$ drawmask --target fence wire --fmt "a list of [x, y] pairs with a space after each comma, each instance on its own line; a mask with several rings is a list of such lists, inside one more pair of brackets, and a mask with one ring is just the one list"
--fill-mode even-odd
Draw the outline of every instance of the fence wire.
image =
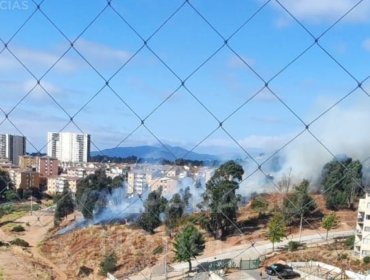
[[[339, 26], [344, 25], [349, 18], [366, 4], [367, 0], [355, 1], [326, 28], [320, 32], [313, 31], [309, 25], [297, 15], [288, 1], [271, 0], [265, 1], [256, 1], [254, 9], [237, 25], [227, 32], [223, 31], [223, 25], [228, 26], [228, 22], [222, 22], [221, 28], [196, 0], [174, 1], [166, 15], [148, 32], [144, 32], [124, 9], [125, 5], [116, 0], [98, 1], [100, 7], [83, 26], [74, 30], [77, 35], [72, 36], [69, 30], [65, 30], [65, 24], [69, 22], [67, 18], [61, 22], [55, 19], [55, 13], [50, 13], [51, 0], [38, 1], [27, 1], [27, 14], [11, 34], [0, 33], [0, 41], [2, 45], [0, 52], [0, 60], [6, 55], [16, 62], [18, 67], [32, 79], [31, 86], [11, 105], [0, 102], [0, 109], [3, 115], [0, 125], [0, 130], [11, 129], [21, 135], [26, 136], [28, 145], [41, 154], [48, 145], [27, 137], [29, 128], [20, 124], [19, 110], [40, 90], [47, 101], [41, 100], [40, 105], [51, 103], [55, 107], [62, 122], [59, 132], [66, 131], [71, 127], [79, 132], [91, 134], [79, 117], [90, 110], [89, 106], [99, 103], [99, 98], [112, 99], [113, 105], [118, 105], [129, 118], [132, 127], [126, 131], [126, 135], [113, 144], [117, 147], [128, 145], [139, 131], [143, 131], [156, 143], [168, 152], [174, 160], [185, 157], [219, 133], [227, 137], [230, 142], [252, 162], [253, 166], [247, 173], [242, 182], [247, 181], [256, 174], [261, 174], [268, 179], [269, 174], [265, 166], [280, 152], [305, 135], [311, 136], [315, 143], [331, 157], [335, 158], [337, 153], [314, 129], [316, 124], [343, 103], [360, 92], [370, 97], [367, 85], [370, 75], [364, 78], [357, 74], [355, 69], [349, 67], [329, 48], [322, 42]], [[306, 116], [285, 99], [277, 82], [313, 50], [318, 51], [340, 71], [350, 82], [349, 90], [337, 98], [307, 122]], [[250, 35], [245, 37], [252, 25], [261, 24], [257, 19], [261, 14], [270, 12], [270, 9], [278, 10], [295, 25], [306, 39], [295, 54], [290, 56], [279, 68], [267, 74], [245, 57], [245, 53], [239, 49], [238, 39], [245, 43], [259, 39]], [[254, 106], [257, 99], [266, 94], [271, 97], [296, 125], [296, 131], [261, 162], [240, 140], [238, 136], [230, 127], [235, 121], [239, 130], [244, 131], [246, 125], [237, 117], [242, 111]], [[228, 112], [223, 116], [210, 106], [209, 100], [204, 100], [198, 88], [191, 83], [204, 71], [210, 71], [209, 66], [216, 60], [218, 55], [224, 51], [233, 54], [244, 69], [257, 85], [255, 89], [250, 91]], [[167, 94], [145, 112], [138, 110], [139, 104], [132, 104], [127, 95], [120, 87], [119, 75], [129, 75], [129, 67], [138, 59], [145, 59], [148, 53], [161, 66], [172, 85], [165, 89]], [[195, 141], [185, 154], [177, 155], [167, 146], [166, 137], [150, 120], [158, 121], [158, 116], [176, 119], [182, 117], [175, 114], [168, 116], [166, 109], [176, 106], [175, 98], [186, 98], [192, 101], [194, 107], [200, 108], [199, 119], [206, 118], [210, 120], [208, 127], [202, 127], [204, 135]], [[137, 46], [117, 65], [117, 61], [112, 62], [113, 72], [108, 74], [83, 49], [80, 44], [85, 42], [84, 36], [114, 16], [121, 24], [116, 29], [123, 28], [131, 33], [128, 40], [135, 40]], [[182, 26], [175, 21], [185, 14], [187, 17], [190, 10], [193, 16], [187, 20], [197, 20], [199, 27], [207, 30], [207, 36], [213, 36], [211, 50], [200, 58], [195, 52], [205, 53], [199, 40], [192, 42], [194, 49], [188, 51], [189, 55], [198, 58], [197, 62], [189, 71], [188, 66], [175, 64], [158, 45], [158, 41], [171, 28], [180, 33]], [[73, 104], [72, 109], [65, 105], [62, 97], [50, 90], [48, 79], [51, 75], [58, 75], [57, 69], [71, 55], [78, 57], [83, 63], [86, 71], [94, 73], [96, 79], [94, 83], [95, 88], [84, 96], [85, 102], [81, 104]], [[33, 36], [35, 40], [44, 40], [36, 34], [26, 34], [33, 21], [45, 24], [66, 43], [58, 56], [52, 57], [47, 69], [41, 72], [34, 70], [19, 49], [18, 42], [22, 37]], [[239, 255], [253, 247], [259, 257], [264, 254], [255, 246], [255, 241], [250, 241], [250, 245], [237, 255]], [[102, 145], [96, 141], [92, 135], [92, 145], [96, 151], [103, 151]], [[321, 236], [323, 235], [305, 218], [304, 225], [314, 230]], [[245, 234], [237, 225], [233, 224], [240, 237], [245, 238]], [[103, 116], [96, 111], [91, 123]], [[275, 56], [279, 56], [279, 50], [271, 46], [272, 52]], [[353, 178], [358, 187], [364, 188], [363, 183]], [[187, 133], [191, 135], [194, 124], [187, 128]], [[83, 8], [71, 5], [67, 9], [74, 10]], [[295, 38], [291, 37], [288, 44], [293, 45]], [[9, 9], [0, 13], [14, 13]], [[167, 121], [156, 125], [167, 126]], [[13, 2], [9, 0], [7, 4], [8, 9]], [[280, 190], [274, 182], [275, 191]], [[256, 34], [261, 37], [269, 34]], [[325, 191], [335, 187], [336, 183]], [[345, 178], [338, 178], [339, 183]], [[145, 17], [141, 21], [145, 25]], [[361, 163], [366, 164], [367, 158]], [[7, 93], [3, 91], [4, 99]], [[123, 117], [117, 113], [117, 118]], [[233, 6], [233, 2], [226, 5]], [[37, 213], [35, 219], [39, 221]], [[197, 261], [200, 267], [202, 262]], [[119, 85], [115, 84], [116, 79]]]

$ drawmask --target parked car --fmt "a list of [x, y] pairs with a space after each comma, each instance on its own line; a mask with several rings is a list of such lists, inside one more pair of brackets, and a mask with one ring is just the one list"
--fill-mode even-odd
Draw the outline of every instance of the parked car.
[[277, 275], [284, 271], [290, 271], [294, 270], [290, 266], [278, 263], [274, 263], [276, 264], [272, 264], [272, 265], [265, 268], [267, 274], [273, 276]]
[[287, 269], [285, 270], [284, 270], [277, 274], [278, 278], [281, 279], [291, 279], [300, 277], [300, 274], [292, 270]]

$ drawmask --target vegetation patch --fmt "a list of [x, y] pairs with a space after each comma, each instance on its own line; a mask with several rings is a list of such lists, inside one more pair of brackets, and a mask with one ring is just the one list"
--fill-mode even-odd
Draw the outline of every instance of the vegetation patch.
[[153, 254], [157, 255], [155, 254], [161, 254], [163, 251], [163, 246], [161, 245], [157, 247], [153, 250]]
[[105, 276], [107, 273], [111, 273], [115, 271], [116, 270], [117, 262], [117, 257], [115, 253], [114, 252], [105, 256], [101, 263], [100, 264], [100, 274]]
[[10, 242], [11, 246], [12, 245], [23, 247], [29, 247], [29, 243], [26, 241], [22, 239], [18, 238], [15, 239], [11, 241]]
[[21, 225], [16, 225], [18, 226], [14, 226], [11, 231], [16, 232], [24, 232], [25, 230], [25, 228]]

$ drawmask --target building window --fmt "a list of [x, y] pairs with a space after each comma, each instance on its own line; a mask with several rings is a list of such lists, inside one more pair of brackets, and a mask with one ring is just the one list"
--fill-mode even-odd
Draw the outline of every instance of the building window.
[[367, 208], [370, 209], [370, 202], [368, 203], [367, 204]]
[[363, 244], [370, 244], [370, 238], [368, 237], [363, 239]]
[[366, 215], [366, 220], [370, 220], [370, 215]]
[[369, 256], [370, 255], [370, 251], [368, 250], [363, 250], [362, 252], [362, 256]]
[[369, 226], [365, 226], [364, 229], [365, 232], [370, 232], [370, 227]]

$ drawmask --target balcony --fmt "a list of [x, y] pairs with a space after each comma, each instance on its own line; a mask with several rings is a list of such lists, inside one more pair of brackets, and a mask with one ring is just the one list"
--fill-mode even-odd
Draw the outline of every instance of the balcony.
[[357, 216], [357, 220], [359, 221], [363, 221], [365, 216], [365, 213], [359, 212]]

